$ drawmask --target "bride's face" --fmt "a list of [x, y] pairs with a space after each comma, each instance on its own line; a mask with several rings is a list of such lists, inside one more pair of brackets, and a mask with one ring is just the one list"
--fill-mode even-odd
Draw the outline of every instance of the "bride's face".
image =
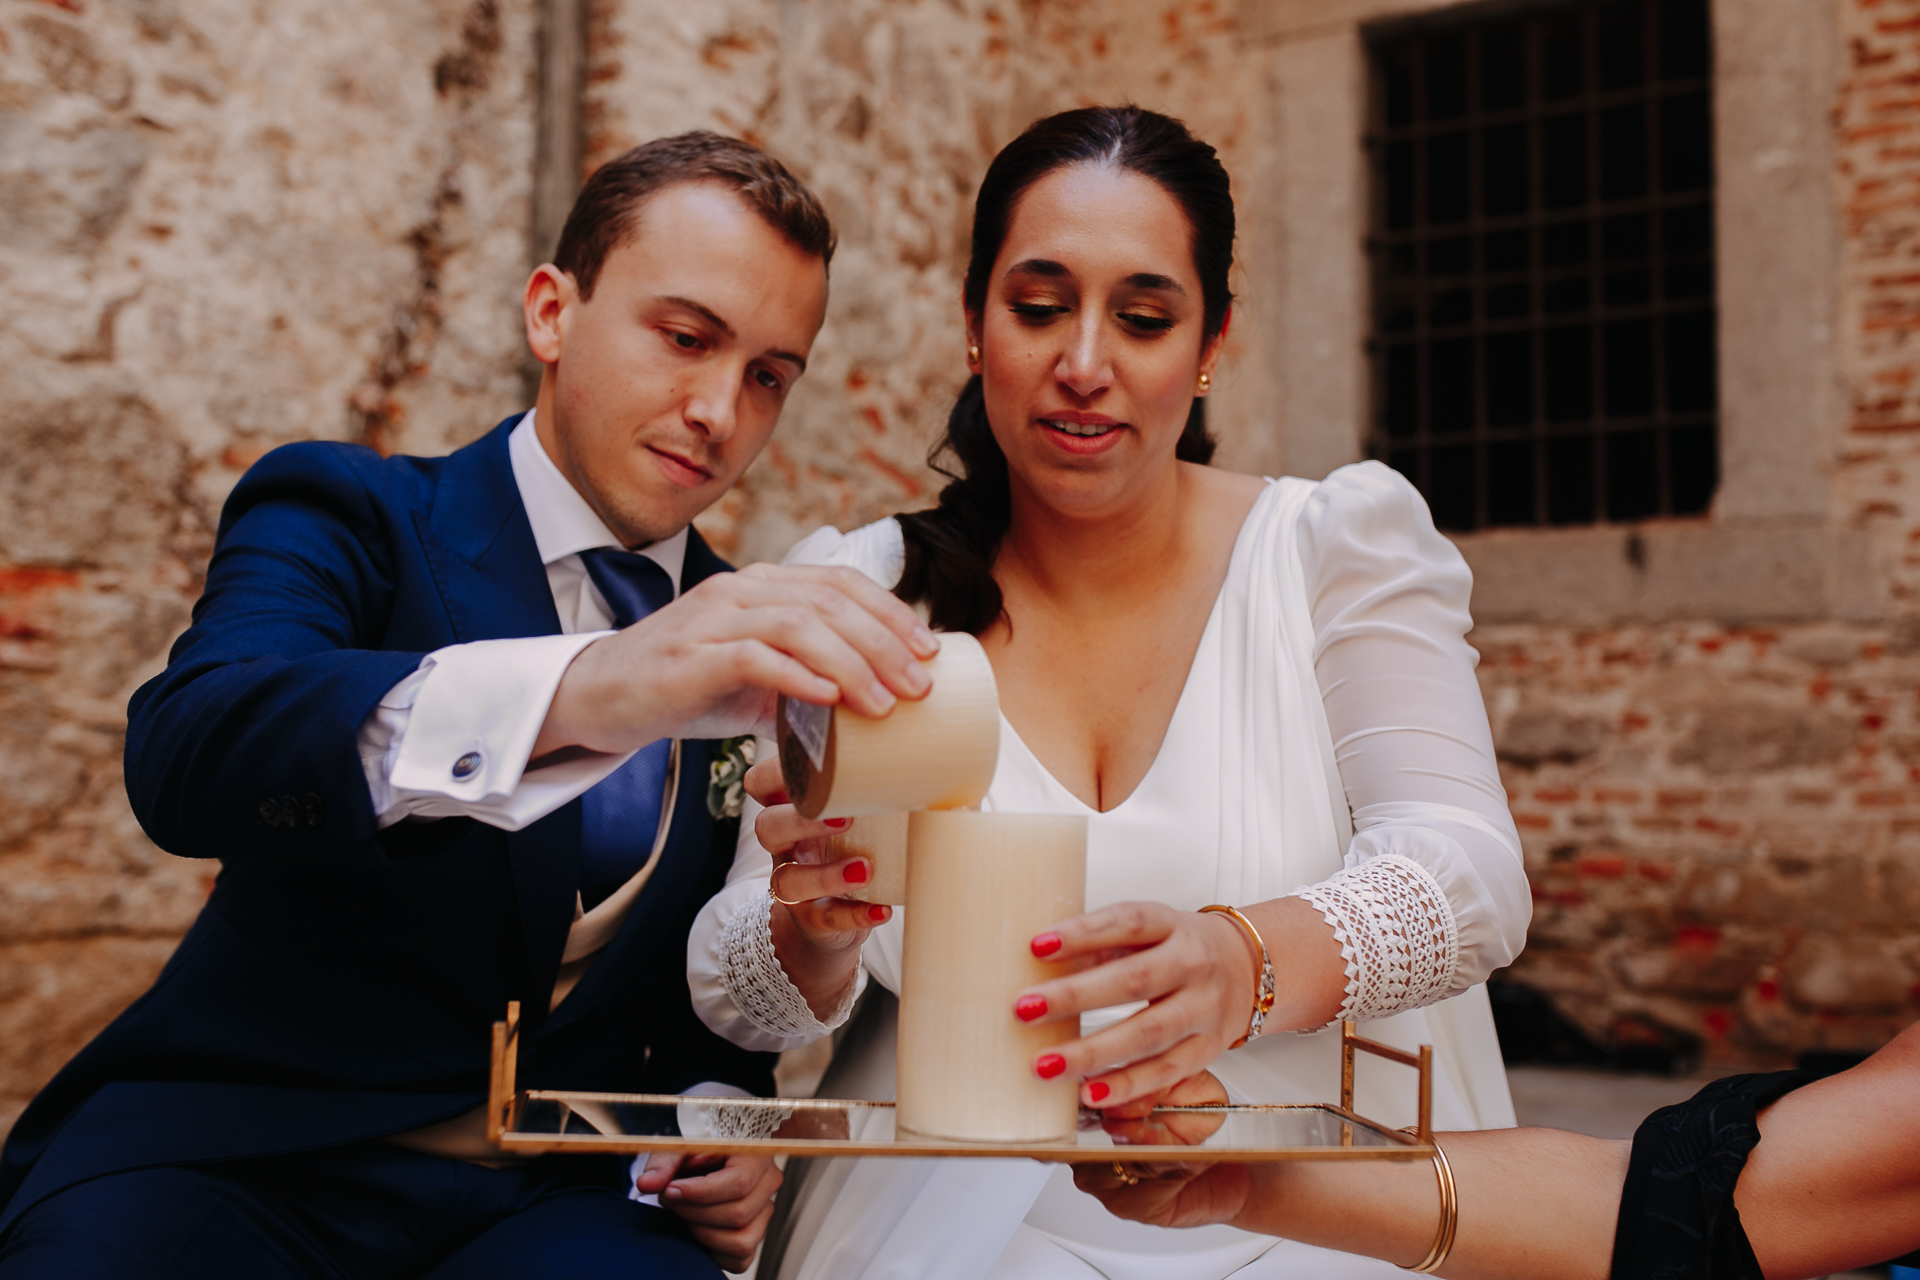
[[967, 318], [970, 338], [978, 348], [987, 416], [1017, 488], [1064, 513], [1093, 516], [1116, 509], [1169, 474], [1201, 372], [1210, 372], [1220, 343], [1203, 338], [1203, 294], [1190, 249], [1191, 228], [1181, 206], [1157, 182], [1133, 172], [1094, 165], [1056, 170], [1034, 184], [1017, 203], [989, 282], [983, 311]]

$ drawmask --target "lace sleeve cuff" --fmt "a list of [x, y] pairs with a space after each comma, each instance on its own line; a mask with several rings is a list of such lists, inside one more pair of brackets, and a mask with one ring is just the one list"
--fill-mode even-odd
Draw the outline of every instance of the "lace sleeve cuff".
[[821, 1038], [845, 1022], [866, 982], [865, 970], [857, 966], [854, 978], [827, 1022], [816, 1018], [803, 995], [789, 979], [775, 951], [770, 928], [771, 898], [758, 893], [727, 922], [721, 936], [720, 982], [742, 1015], [763, 1031], [788, 1039], [809, 1040]]
[[1346, 967], [1346, 997], [1336, 1019], [1370, 1020], [1434, 1003], [1450, 991], [1460, 959], [1459, 933], [1453, 909], [1436, 879], [1419, 863], [1395, 853], [1369, 859], [1316, 884], [1292, 892], [1315, 907], [1334, 930]]

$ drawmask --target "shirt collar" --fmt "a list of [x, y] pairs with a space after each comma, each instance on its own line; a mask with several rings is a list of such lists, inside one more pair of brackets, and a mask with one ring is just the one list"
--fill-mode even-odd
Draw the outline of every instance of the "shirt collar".
[[[509, 450], [515, 481], [528, 516], [543, 565], [596, 548], [626, 549], [550, 458], [535, 432], [535, 410], [529, 410], [510, 433]], [[686, 526], [673, 535], [637, 551], [663, 567], [676, 585], [680, 582], [688, 539]]]

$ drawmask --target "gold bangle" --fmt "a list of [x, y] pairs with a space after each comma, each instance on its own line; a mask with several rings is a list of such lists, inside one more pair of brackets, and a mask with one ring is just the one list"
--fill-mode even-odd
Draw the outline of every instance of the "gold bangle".
[[1247, 1032], [1228, 1047], [1236, 1050], [1260, 1035], [1264, 1028], [1264, 1021], [1276, 1002], [1277, 984], [1269, 951], [1255, 926], [1237, 909], [1229, 905], [1213, 904], [1200, 909], [1201, 913], [1220, 913], [1228, 915], [1251, 937], [1258, 953], [1259, 963], [1254, 999]]
[[1440, 1193], [1440, 1222], [1434, 1243], [1425, 1259], [1415, 1266], [1401, 1268], [1416, 1273], [1433, 1273], [1444, 1263], [1454, 1243], [1458, 1220], [1457, 1192], [1449, 1163], [1435, 1140], [1433, 1160]]

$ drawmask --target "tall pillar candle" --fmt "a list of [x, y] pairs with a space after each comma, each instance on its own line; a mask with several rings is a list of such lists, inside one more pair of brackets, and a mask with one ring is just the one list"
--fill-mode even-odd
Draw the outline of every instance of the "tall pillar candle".
[[1077, 1035], [1077, 1025], [1068, 1021], [1026, 1025], [1013, 1014], [1016, 993], [1063, 972], [1034, 958], [1029, 942], [1037, 932], [1084, 911], [1086, 824], [1084, 816], [925, 811], [909, 815], [908, 877], [898, 1053], [897, 1124], [903, 1130], [928, 1136], [984, 1141], [1029, 1142], [1066, 1138], [1076, 1130], [1078, 1081], [1067, 1077], [1042, 1081], [1032, 1063], [1045, 1048]]

